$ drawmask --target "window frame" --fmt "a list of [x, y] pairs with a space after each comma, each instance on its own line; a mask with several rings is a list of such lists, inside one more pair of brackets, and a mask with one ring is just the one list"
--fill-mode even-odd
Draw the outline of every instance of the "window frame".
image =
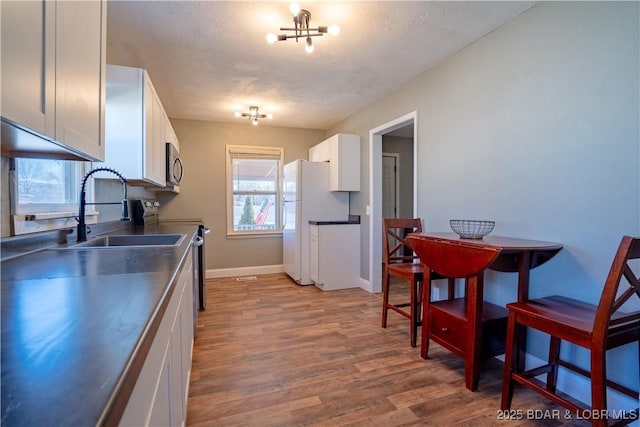
[[[235, 238], [252, 237], [278, 236], [282, 234], [282, 214], [281, 210], [283, 194], [283, 185], [284, 147], [243, 145], [227, 144], [225, 147], [226, 171], [226, 190], [227, 236]], [[274, 230], [254, 230], [240, 231], [234, 230], [234, 196], [239, 194], [244, 195], [250, 194], [261, 195], [270, 195], [275, 194], [276, 203], [275, 204], [276, 226]], [[232, 160], [242, 157], [248, 159], [253, 159], [278, 160], [277, 176], [275, 180], [276, 184], [276, 191], [254, 191], [250, 192], [244, 191], [234, 191], [233, 184], [233, 175]]]
[[[19, 171], [18, 158], [11, 158], [9, 169], [9, 186], [10, 208], [12, 227], [11, 234], [16, 235], [44, 231], [48, 231], [75, 227], [79, 209], [78, 200], [73, 203], [45, 203], [23, 204], [19, 203]], [[76, 198], [79, 198], [80, 188], [84, 176], [91, 168], [91, 162], [75, 161], [77, 180]], [[88, 201], [93, 201], [94, 195], [92, 178], [87, 181], [86, 192]], [[96, 223], [98, 212], [92, 209], [86, 212], [87, 224]], [[19, 160], [65, 160], [63, 159], [32, 159], [28, 157], [20, 157]], [[69, 179], [65, 174], [65, 182]]]
[[[21, 204], [19, 198], [19, 171], [18, 160], [24, 160], [28, 161], [32, 160], [47, 161], [47, 160], [56, 161], [61, 159], [33, 159], [24, 157], [22, 158], [16, 158], [13, 169], [15, 172], [15, 185], [12, 186], [12, 213], [17, 214], [57, 213], [75, 211], [77, 216], [80, 188], [83, 178], [90, 166], [88, 162], [75, 162], [75, 173], [77, 177], [76, 201], [72, 203], [45, 203]], [[68, 182], [68, 177], [65, 173], [65, 182]]]

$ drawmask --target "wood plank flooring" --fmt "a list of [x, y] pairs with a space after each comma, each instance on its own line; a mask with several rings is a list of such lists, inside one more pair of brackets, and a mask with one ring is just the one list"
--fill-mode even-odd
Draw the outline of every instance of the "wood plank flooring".
[[[420, 358], [420, 350], [409, 346], [409, 324], [407, 319], [390, 311], [387, 329], [380, 328], [381, 296], [357, 289], [322, 292], [313, 286], [300, 286], [282, 274], [260, 276], [254, 281], [237, 281], [233, 278], [207, 280], [207, 309], [199, 313], [188, 404], [187, 426], [523, 426], [590, 425], [582, 421], [564, 419], [565, 410], [522, 388], [516, 388], [512, 409], [522, 411], [523, 420], [498, 420], [502, 371], [502, 363], [494, 359], [488, 361], [481, 374], [478, 392], [470, 392], [464, 386], [463, 360], [432, 342], [428, 361]], [[537, 411], [536, 416], [527, 418], [527, 411]], [[550, 419], [542, 420], [540, 415], [547, 415]]]

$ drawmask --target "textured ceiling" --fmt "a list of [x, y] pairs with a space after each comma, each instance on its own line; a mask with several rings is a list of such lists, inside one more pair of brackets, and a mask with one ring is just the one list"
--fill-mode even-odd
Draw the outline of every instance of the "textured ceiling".
[[303, 43], [290, 40], [267, 44], [265, 38], [267, 32], [280, 33], [279, 28], [294, 26], [287, 2], [205, 1], [118, 1], [108, 0], [108, 24], [109, 62], [147, 69], [169, 117], [209, 121], [240, 122], [232, 113], [239, 107], [246, 112], [250, 105], [257, 105], [263, 113], [273, 113], [273, 121], [264, 120], [264, 125], [322, 129], [331, 127], [531, 7], [534, 2], [474, 2], [387, 1], [299, 2], [311, 15], [311, 26], [338, 24], [342, 32], [337, 36], [328, 35], [313, 38], [315, 50], [311, 55], [305, 52]]

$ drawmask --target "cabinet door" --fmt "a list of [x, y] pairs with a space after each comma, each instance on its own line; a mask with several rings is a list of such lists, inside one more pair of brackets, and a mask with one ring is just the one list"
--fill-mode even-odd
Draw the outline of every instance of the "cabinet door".
[[309, 161], [313, 161], [320, 162], [330, 161], [331, 157], [330, 146], [330, 141], [326, 140], [314, 146], [309, 149]]
[[75, 2], [59, 0], [56, 4], [56, 101], [55, 105], [56, 117], [56, 140], [69, 147], [82, 153], [93, 160], [104, 160], [104, 134], [105, 66], [106, 9], [105, 2], [99, 1]]
[[319, 259], [320, 255], [319, 244], [320, 246], [319, 237], [319, 227], [313, 225], [309, 227], [310, 231], [309, 262], [309, 271], [310, 279], [317, 284], [321, 282], [319, 275], [320, 273], [319, 269], [320, 261]]
[[331, 161], [330, 162], [330, 191], [360, 191], [360, 141], [358, 135], [342, 134], [338, 134], [330, 138]]
[[158, 386], [152, 405], [149, 416], [149, 426], [173, 426], [171, 416], [172, 410], [171, 403], [171, 362], [170, 353], [168, 352], [162, 366], [158, 382]]
[[36, 1], [4, 1], [0, 3], [1, 11], [1, 72], [2, 78], [1, 94], [2, 116], [18, 125], [25, 127], [50, 138], [54, 138], [55, 126], [54, 101], [55, 85], [55, 6], [52, 2]]
[[179, 142], [176, 135], [168, 116], [167, 117], [165, 113], [165, 140], [173, 145], [179, 153]]
[[[183, 407], [183, 392], [184, 390], [182, 382], [182, 346], [184, 345], [182, 341], [182, 299], [185, 299], [183, 294], [178, 310], [171, 336], [170, 350], [171, 354], [171, 380], [170, 384], [171, 414], [171, 425], [176, 426], [181, 426], [186, 417], [186, 408]], [[183, 284], [183, 277], [181, 274], [180, 283]]]
[[144, 146], [144, 174], [143, 178], [162, 186], [165, 186], [166, 182], [164, 163], [165, 156], [164, 143], [164, 129], [162, 105], [148, 76], [145, 81], [145, 122], [146, 132]]
[[181, 309], [181, 361], [182, 367], [181, 371], [182, 387], [181, 391], [182, 395], [183, 415], [186, 419], [188, 392], [192, 363], [192, 354], [194, 335], [194, 310], [198, 310], [194, 303], [194, 285], [197, 290], [197, 275], [192, 274], [195, 267], [192, 261], [186, 261], [190, 267], [183, 272], [185, 285]]

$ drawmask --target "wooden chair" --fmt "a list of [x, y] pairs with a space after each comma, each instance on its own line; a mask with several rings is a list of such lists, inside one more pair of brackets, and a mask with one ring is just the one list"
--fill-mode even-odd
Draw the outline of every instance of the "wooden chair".
[[[507, 304], [509, 313], [501, 406], [503, 410], [509, 409], [512, 401], [514, 383], [519, 383], [576, 413], [597, 415], [590, 419], [593, 426], [608, 426], [608, 420], [598, 416], [607, 408], [607, 386], [637, 399], [638, 392], [606, 379], [606, 354], [607, 350], [640, 340], [640, 311], [626, 312], [619, 310], [633, 296], [640, 298], [640, 279], [631, 269], [629, 260], [640, 258], [640, 238], [625, 236], [621, 242], [614, 259], [597, 306], [561, 296], [553, 296], [522, 302]], [[538, 368], [522, 371], [517, 362], [516, 334], [524, 333], [524, 327], [531, 327], [551, 336], [548, 363]], [[579, 403], [568, 395], [556, 393], [556, 383], [560, 366], [591, 379], [591, 407]], [[566, 341], [590, 350], [590, 372], [560, 358], [560, 341]], [[535, 378], [546, 373], [546, 383]], [[628, 287], [621, 286], [624, 278], [628, 283]]]
[[[424, 269], [417, 256], [406, 240], [407, 233], [422, 233], [422, 223], [420, 218], [388, 218], [383, 220], [384, 259], [382, 327], [386, 329], [388, 310], [390, 309], [410, 319], [410, 343], [412, 347], [416, 347], [417, 341], [417, 329], [421, 324], [421, 305], [423, 289]], [[409, 282], [410, 286], [409, 300], [394, 304], [389, 302], [390, 279], [392, 276]], [[454, 283], [452, 279], [449, 284], [449, 298], [453, 297]], [[408, 311], [403, 308], [409, 307]]]

